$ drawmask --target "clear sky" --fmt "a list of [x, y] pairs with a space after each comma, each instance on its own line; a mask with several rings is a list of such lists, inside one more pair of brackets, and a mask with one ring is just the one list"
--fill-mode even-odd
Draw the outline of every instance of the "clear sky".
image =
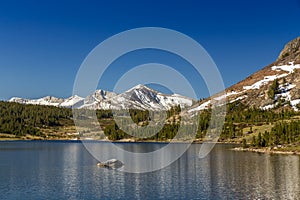
[[[116, 1], [112, 0], [108, 1], [15, 1], [0, 1], [0, 99], [6, 100], [13, 96], [17, 96], [25, 98], [37, 98], [48, 95], [53, 95], [59, 97], [67, 97], [71, 95], [76, 74], [83, 60], [92, 49], [102, 41], [115, 34], [132, 28], [152, 26], [157, 27], [163, 27], [179, 31], [191, 37], [197, 41], [204, 47], [214, 60], [222, 74], [225, 85], [227, 87], [245, 78], [249, 75], [274, 61], [277, 57], [284, 44], [300, 35], [300, 0], [269, 0], [234, 1], [230, 0], [184, 1], [168, 0], [162, 1]], [[138, 54], [130, 56], [121, 63], [119, 67], [127, 65], [130, 69], [130, 63], [141, 63], [155, 58], [157, 54], [151, 52], [142, 58]], [[108, 78], [100, 84], [103, 89], [112, 90], [113, 84], [112, 79]], [[119, 77], [121, 72], [116, 65], [114, 70], [108, 70], [107, 77]], [[208, 94], [202, 83], [199, 82], [198, 97], [206, 97]], [[170, 56], [166, 56], [165, 63], [169, 59], [174, 61]]]

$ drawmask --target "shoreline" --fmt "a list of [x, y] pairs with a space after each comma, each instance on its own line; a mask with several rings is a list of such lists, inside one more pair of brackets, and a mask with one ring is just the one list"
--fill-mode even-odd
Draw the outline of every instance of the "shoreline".
[[[122, 143], [164, 143], [168, 144], [171, 140], [160, 141], [152, 140], [142, 140], [126, 139], [113, 141], [105, 139], [100, 140], [102, 139], [96, 140], [90, 139], [60, 138], [43, 139], [39, 138], [15, 138], [11, 137], [13, 138], [0, 138], [0, 143], [3, 142], [12, 142], [33, 141], [38, 141], [45, 142], [49, 141], [49, 142], [53, 141], [62, 142], [66, 141], [67, 142], [103, 142]], [[274, 147], [268, 147], [260, 148], [250, 147], [244, 148], [240, 146], [238, 147], [232, 148], [230, 149], [234, 151], [245, 152], [250, 152], [267, 154], [271, 154], [292, 155], [300, 155], [300, 151], [296, 150], [291, 150]], [[241, 143], [231, 142], [226, 142], [222, 141], [224, 142], [216, 142], [216, 144], [233, 144], [238, 145]], [[190, 144], [203, 144], [204, 142], [205, 141], [195, 140]], [[173, 141], [173, 143], [186, 143], [189, 141]]]
[[295, 151], [281, 149], [279, 148], [280, 149], [275, 149], [270, 147], [260, 148], [253, 148], [249, 147], [245, 148], [241, 147], [236, 147], [232, 149], [232, 150], [236, 151], [253, 152], [258, 153], [271, 154], [275, 154], [292, 155], [300, 155], [300, 151], [299, 151], [293, 150]]
[[[165, 141], [159, 140], [136, 140], [132, 139], [120, 140], [115, 140], [97, 139], [84, 139], [76, 138], [78, 139], [72, 138], [56, 138], [50, 139], [32, 138], [0, 138], [0, 142], [6, 142], [6, 141], [10, 142], [17, 141], [71, 141], [78, 142], [82, 141], [85, 142], [89, 141], [94, 142], [103, 142], [122, 143], [170, 143], [171, 141], [172, 140], [163, 140]], [[176, 140], [178, 141], [172, 141], [174, 143], [203, 143], [203, 141], [194, 141], [190, 142], [186, 141], [182, 141]], [[219, 143], [218, 141], [217, 143]]]
[[[87, 141], [104, 142], [123, 143], [134, 143], [138, 142], [151, 143], [171, 143], [169, 142], [178, 143], [184, 143], [201, 144], [205, 142], [205, 141], [196, 139], [191, 142], [187, 140], [174, 140], [172, 141], [171, 139], [165, 140], [139, 140], [133, 139], [127, 138], [129, 139], [114, 140], [102, 139], [82, 138], [42, 138], [36, 137], [28, 138], [6, 137], [0, 137], [0, 142], [11, 141], [9, 142], [18, 141]], [[226, 144], [237, 144], [239, 143], [229, 142], [220, 142], [206, 141], [206, 144], [207, 143]]]
[[175, 140], [173, 141], [169, 139], [167, 140], [144, 140], [128, 139], [114, 140], [116, 141], [106, 139], [102, 139], [80, 138], [23, 138], [9, 137], [7, 138], [0, 138], [0, 142], [5, 142], [5, 141], [9, 142], [20, 141], [68, 141], [73, 142], [71, 141], [77, 142], [81, 142], [79, 141], [86, 142], [90, 141], [93, 142], [103, 142], [122, 143], [171, 143], [169, 142], [176, 143], [183, 143], [200, 144], [207, 143], [226, 144], [238, 144], [240, 143], [230, 142], [221, 142], [205, 141], [197, 139], [191, 142], [187, 140]]

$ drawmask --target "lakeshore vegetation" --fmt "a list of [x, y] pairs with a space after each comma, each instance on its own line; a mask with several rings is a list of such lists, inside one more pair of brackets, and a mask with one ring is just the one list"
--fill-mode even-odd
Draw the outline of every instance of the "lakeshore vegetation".
[[[296, 112], [291, 109], [271, 110], [263, 110], [256, 108], [249, 108], [241, 103], [228, 103], [225, 123], [219, 139], [220, 142], [233, 142], [242, 143], [244, 147], [250, 146], [255, 147], [264, 147], [293, 144], [297, 145], [300, 141], [300, 113]], [[8, 102], [0, 102], [0, 137], [5, 138], [10, 137], [24, 139], [29, 139], [33, 138], [42, 139], [65, 139], [77, 137], [77, 132], [73, 120], [72, 110], [67, 108], [62, 108], [50, 106], [32, 105], [26, 105]], [[161, 130], [156, 134], [143, 140], [165, 141], [174, 138], [179, 130], [181, 119], [180, 114], [181, 110], [179, 106], [175, 106], [168, 110], [165, 122]], [[128, 135], [118, 127], [113, 118], [112, 110], [96, 110], [98, 120], [106, 138], [110, 140], [130, 139], [133, 136]], [[197, 131], [196, 139], [200, 141], [205, 137], [210, 121], [211, 109], [200, 111], [198, 127], [193, 123], [184, 125], [183, 130], [187, 132]], [[140, 126], [147, 126], [153, 120], [148, 111], [143, 111], [135, 109], [129, 110], [131, 120]]]

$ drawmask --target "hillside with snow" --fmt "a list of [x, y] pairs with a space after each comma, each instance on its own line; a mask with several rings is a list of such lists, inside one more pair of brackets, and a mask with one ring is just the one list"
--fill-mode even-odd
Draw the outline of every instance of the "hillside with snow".
[[[189, 111], [192, 112], [210, 108], [210, 101], [213, 99], [218, 100], [225, 97], [228, 103], [237, 102], [241, 102], [249, 107], [257, 107], [264, 110], [269, 109], [282, 109], [280, 108], [292, 109], [298, 112], [298, 105], [300, 102], [300, 37], [299, 37], [287, 43], [280, 53], [278, 59], [273, 63], [256, 72], [250, 76], [236, 84], [226, 89], [225, 95], [215, 95], [201, 102], [196, 106], [195, 106]], [[277, 88], [271, 88], [274, 83]]]

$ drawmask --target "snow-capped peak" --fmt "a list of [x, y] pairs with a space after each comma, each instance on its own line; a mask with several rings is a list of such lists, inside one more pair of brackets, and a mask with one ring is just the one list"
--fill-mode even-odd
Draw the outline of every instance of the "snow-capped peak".
[[55, 106], [66, 107], [70, 108], [73, 107], [77, 108], [98, 109], [125, 109], [132, 108], [148, 110], [167, 110], [173, 106], [178, 105], [184, 107], [192, 105], [193, 99], [176, 94], [171, 95], [163, 94], [146, 86], [140, 84], [125, 92], [120, 94], [103, 90], [97, 90], [93, 93], [84, 98], [77, 95], [72, 96], [66, 99], [62, 99], [54, 97], [48, 96], [38, 99], [31, 100], [29, 99], [24, 99], [16, 97], [10, 99], [9, 102], [15, 102], [25, 104], [29, 104], [50, 105]]
[[158, 92], [142, 84], [139, 84], [131, 88], [124, 92], [125, 93], [130, 92], [136, 90], [143, 90], [148, 91], [146, 90], [150, 91], [158, 93]]

